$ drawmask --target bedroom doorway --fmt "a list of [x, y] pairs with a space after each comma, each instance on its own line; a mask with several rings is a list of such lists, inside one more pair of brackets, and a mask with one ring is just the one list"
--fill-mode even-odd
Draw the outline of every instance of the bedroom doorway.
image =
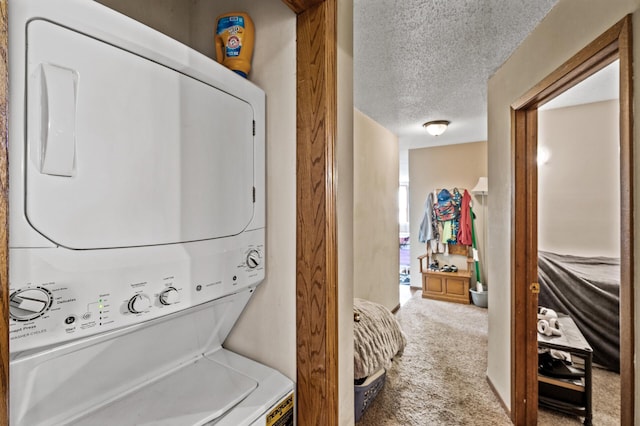
[[536, 161], [538, 144], [538, 108], [618, 59], [620, 63], [619, 79], [620, 195], [620, 368], [622, 372], [620, 385], [621, 405], [620, 418], [622, 424], [632, 424], [634, 416], [634, 380], [635, 374], [633, 362], [634, 351], [633, 278], [633, 170], [632, 143], [633, 137], [631, 23], [630, 14], [615, 25], [553, 72], [512, 105], [512, 123], [514, 171], [512, 230], [514, 237], [512, 248], [512, 331], [511, 338], [512, 382], [511, 403], [513, 423], [517, 425], [535, 425], [538, 418], [538, 391], [537, 314], [539, 285], [538, 280], [538, 172]]
[[[556, 348], [539, 348], [539, 401], [538, 420], [540, 424], [554, 424], [563, 421], [562, 413], [592, 419], [594, 424], [619, 424], [620, 396], [619, 350], [620, 210], [619, 118], [619, 61], [617, 60], [538, 108], [537, 168], [538, 180], [537, 198], [539, 307], [550, 309], [538, 323], [538, 329], [553, 335], [544, 338]], [[571, 345], [573, 336], [566, 330], [563, 336], [553, 336], [557, 322], [562, 322], [563, 327], [572, 327], [577, 336], [583, 338], [580, 347], [591, 346], [592, 367], [585, 369], [583, 354], [555, 350], [560, 344]], [[565, 389], [585, 389], [589, 385], [592, 404], [583, 411], [578, 409], [586, 399], [567, 395]], [[574, 402], [576, 406], [565, 406], [565, 402]], [[579, 377], [585, 370], [590, 377]]]

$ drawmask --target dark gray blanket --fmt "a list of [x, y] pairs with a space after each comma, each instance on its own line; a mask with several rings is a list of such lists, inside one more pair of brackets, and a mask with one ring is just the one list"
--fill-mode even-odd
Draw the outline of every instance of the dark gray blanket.
[[553, 309], [558, 312], [568, 314], [575, 322], [593, 349], [593, 361], [619, 373], [619, 293], [620, 263], [619, 259], [603, 257], [580, 257], [539, 251], [538, 260], [538, 270], [540, 287], [539, 305]]

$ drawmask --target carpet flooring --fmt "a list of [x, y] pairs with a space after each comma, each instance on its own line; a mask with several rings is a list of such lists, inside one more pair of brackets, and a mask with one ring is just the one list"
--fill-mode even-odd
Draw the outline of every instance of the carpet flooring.
[[[359, 421], [358, 426], [379, 426], [510, 425], [511, 422], [486, 380], [487, 358], [487, 310], [473, 305], [463, 305], [423, 299], [418, 291], [401, 308], [396, 315], [409, 341], [402, 356], [395, 358], [392, 366], [388, 371], [385, 385]], [[616, 402], [606, 395], [612, 393], [618, 394], [615, 388], [618, 375], [602, 370], [594, 371], [594, 389], [608, 388], [608, 392], [594, 392], [594, 425], [620, 424], [616, 419]], [[540, 409], [539, 414], [539, 425], [580, 425], [580, 418], [565, 416]]]

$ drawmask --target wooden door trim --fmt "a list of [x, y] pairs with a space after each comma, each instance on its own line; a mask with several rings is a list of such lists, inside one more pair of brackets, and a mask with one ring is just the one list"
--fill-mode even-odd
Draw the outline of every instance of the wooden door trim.
[[8, 177], [8, 75], [8, 29], [7, 0], [0, 0], [0, 392], [2, 396], [2, 404], [0, 404], [0, 424], [9, 425], [9, 315], [8, 292], [9, 288], [8, 271], [8, 198], [9, 194]]
[[635, 369], [634, 365], [635, 353], [634, 325], [635, 320], [634, 311], [635, 302], [634, 297], [634, 260], [635, 240], [634, 235], [633, 158], [633, 56], [631, 14], [625, 18], [625, 25], [621, 29], [618, 43], [620, 66], [620, 147], [621, 235], [621, 276], [620, 299], [620, 344], [621, 373], [621, 424], [633, 424], [635, 416]]
[[[511, 251], [512, 267], [512, 317], [523, 320], [512, 320], [511, 375], [519, 380], [512, 380], [511, 395], [512, 406], [511, 415], [515, 425], [532, 425], [527, 419], [537, 415], [537, 351], [525, 350], [517, 342], [536, 342], [537, 297], [530, 297], [530, 285], [537, 281], [537, 263], [532, 266], [530, 259], [537, 257], [537, 199], [525, 200], [520, 194], [537, 194], [537, 169], [534, 165], [536, 160], [537, 130], [537, 109], [512, 110], [512, 138], [514, 146], [513, 173], [514, 203], [511, 220], [513, 236], [526, 236], [526, 238], [514, 238]], [[519, 406], [515, 401], [528, 401], [524, 407]], [[526, 377], [519, 377], [522, 373]]]
[[296, 178], [297, 205], [296, 304], [297, 332], [296, 338], [297, 354], [297, 407], [298, 423], [302, 425], [339, 425], [338, 384], [338, 307], [336, 189], [335, 181], [336, 171], [335, 142], [337, 130], [337, 0], [283, 0], [297, 15], [297, 157]]
[[560, 94], [590, 76], [615, 60], [618, 55], [619, 40], [624, 28], [631, 26], [626, 24], [627, 18], [624, 18], [609, 29], [595, 40], [590, 43], [528, 91], [511, 105], [515, 110], [526, 108], [536, 107]]
[[284, 5], [285, 4], [292, 10], [297, 14], [304, 12], [316, 6], [325, 1], [326, 0], [283, 0]]
[[533, 359], [537, 353], [535, 326], [535, 310], [537, 306], [537, 295], [531, 293], [528, 287], [533, 282], [537, 282], [537, 169], [536, 161], [537, 141], [537, 107], [598, 71], [616, 59], [620, 59], [620, 139], [621, 259], [620, 306], [621, 401], [621, 424], [632, 424], [634, 417], [634, 337], [633, 262], [634, 258], [633, 217], [633, 103], [632, 40], [631, 15], [628, 15], [575, 55], [512, 104], [512, 168], [514, 179], [512, 183], [513, 192], [512, 205], [512, 266], [511, 289], [512, 293], [511, 374], [512, 419], [515, 425], [534, 425], [537, 421], [537, 380]]

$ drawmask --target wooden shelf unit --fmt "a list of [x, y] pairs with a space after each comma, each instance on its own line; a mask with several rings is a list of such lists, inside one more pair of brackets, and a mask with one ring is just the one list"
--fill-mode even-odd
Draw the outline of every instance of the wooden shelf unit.
[[424, 261], [427, 256], [426, 254], [418, 257], [422, 276], [422, 297], [438, 300], [466, 304], [470, 304], [470, 294], [469, 290], [471, 275], [471, 270], [465, 270], [454, 272], [446, 272], [429, 270]]

